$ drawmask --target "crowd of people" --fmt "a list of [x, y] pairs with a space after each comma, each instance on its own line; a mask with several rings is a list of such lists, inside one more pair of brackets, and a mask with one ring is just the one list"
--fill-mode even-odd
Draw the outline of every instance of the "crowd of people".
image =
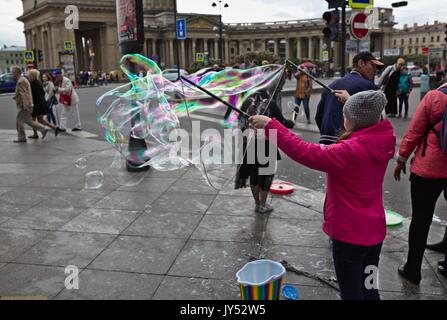
[[[72, 131], [82, 131], [79, 109], [79, 97], [73, 85], [71, 80], [64, 76], [62, 70], [56, 70], [53, 75], [48, 73], [41, 76], [37, 69], [31, 69], [28, 74], [28, 79], [22, 75], [22, 69], [15, 66], [12, 70], [13, 79], [17, 82], [15, 94], [13, 98], [16, 102], [18, 112], [16, 120], [16, 125], [18, 133], [18, 139], [13, 142], [18, 143], [26, 143], [27, 139], [39, 139], [38, 132], [41, 132], [41, 138], [44, 139], [51, 128], [54, 132], [55, 136], [67, 131], [67, 122], [71, 116], [74, 116], [74, 126]], [[25, 123], [35, 131], [33, 135], [26, 137], [25, 130]]]
[[80, 71], [78, 76], [77, 77], [77, 81], [78, 85], [85, 86], [106, 86], [110, 83], [115, 82], [119, 82], [119, 77], [117, 73], [115, 74], [111, 72], [109, 73], [99, 70], [101, 71]]

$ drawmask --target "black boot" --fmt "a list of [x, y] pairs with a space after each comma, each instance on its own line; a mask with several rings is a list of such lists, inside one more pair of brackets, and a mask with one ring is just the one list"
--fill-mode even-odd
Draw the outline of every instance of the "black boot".
[[447, 250], [447, 227], [446, 229], [443, 240], [441, 242], [434, 244], [427, 244], [427, 249], [429, 249], [429, 250], [441, 253], [445, 253]]
[[421, 281], [421, 278], [412, 276], [413, 275], [408, 274], [408, 273], [405, 268], [405, 266], [400, 266], [398, 270], [399, 275], [406, 279], [408, 281], [415, 285], [419, 286]]

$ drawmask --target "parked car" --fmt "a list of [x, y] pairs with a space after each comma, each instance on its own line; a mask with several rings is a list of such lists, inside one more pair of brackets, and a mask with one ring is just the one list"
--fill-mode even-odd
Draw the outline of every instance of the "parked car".
[[[178, 70], [176, 69], [167, 69], [162, 72], [163, 77], [168, 80], [172, 82], [179, 80], [178, 75]], [[186, 70], [182, 69], [180, 69], [180, 75], [183, 76], [187, 76], [188, 74], [188, 72]]]
[[14, 92], [16, 87], [16, 83], [13, 79], [11, 74], [1, 74], [0, 77], [0, 93], [13, 92]]

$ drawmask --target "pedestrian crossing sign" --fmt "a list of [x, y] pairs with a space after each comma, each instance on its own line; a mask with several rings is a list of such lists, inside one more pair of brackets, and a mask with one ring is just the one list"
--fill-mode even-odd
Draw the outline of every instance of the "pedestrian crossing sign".
[[373, 8], [374, 4], [374, 0], [349, 0], [349, 6], [353, 9], [360, 9]]
[[71, 41], [64, 41], [64, 50], [67, 51], [73, 51], [74, 49], [73, 42]]
[[201, 63], [205, 62], [205, 53], [201, 52], [197, 53], [196, 54], [196, 62], [203, 62]]
[[24, 60], [26, 63], [30, 62], [34, 62], [35, 60], [34, 51], [32, 50], [27, 50], [23, 51], [23, 56]]

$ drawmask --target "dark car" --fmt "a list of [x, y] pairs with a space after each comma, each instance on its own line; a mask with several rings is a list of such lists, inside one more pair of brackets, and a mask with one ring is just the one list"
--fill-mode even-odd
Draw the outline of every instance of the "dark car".
[[16, 87], [16, 83], [13, 79], [11, 74], [1, 74], [0, 77], [0, 93], [13, 92], [14, 92]]

